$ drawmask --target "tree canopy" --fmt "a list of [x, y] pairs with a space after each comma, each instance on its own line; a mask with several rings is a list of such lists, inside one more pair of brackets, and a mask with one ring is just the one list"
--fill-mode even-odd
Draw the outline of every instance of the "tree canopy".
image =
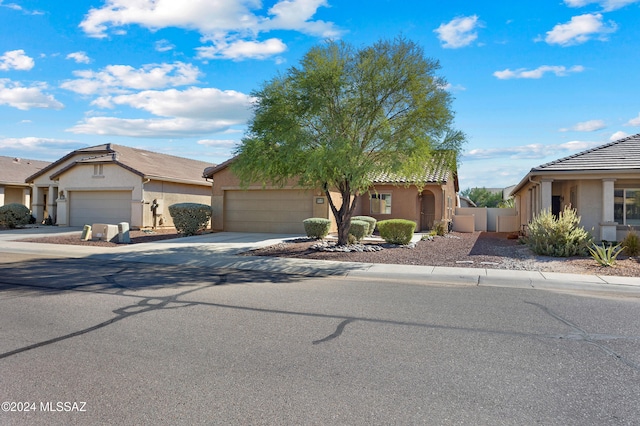
[[493, 192], [483, 187], [484, 188], [468, 188], [465, 190], [461, 191], [461, 195], [465, 196], [472, 200], [476, 205], [478, 207], [486, 207], [491, 208], [496, 207], [500, 207], [503, 200], [503, 196], [502, 191], [498, 192]]
[[[330, 206], [338, 224], [339, 243], [346, 243], [350, 218], [355, 206], [355, 197], [371, 189], [373, 173], [381, 171], [409, 176], [419, 176], [435, 150], [447, 149], [459, 152], [465, 138], [462, 132], [453, 129], [452, 97], [445, 89], [446, 81], [434, 73], [439, 69], [438, 61], [424, 57], [423, 49], [413, 42], [402, 38], [382, 40], [370, 46], [358, 49], [346, 43], [331, 41], [311, 49], [303, 58], [299, 66], [291, 68], [267, 82], [252, 94], [255, 98], [254, 115], [248, 126], [248, 132], [237, 149], [232, 169], [244, 186], [254, 182], [283, 186], [293, 179], [303, 188], [322, 188], [328, 197], [329, 191], [336, 190], [342, 194], [342, 205], [335, 205], [329, 196]], [[418, 187], [425, 182], [416, 181]]]

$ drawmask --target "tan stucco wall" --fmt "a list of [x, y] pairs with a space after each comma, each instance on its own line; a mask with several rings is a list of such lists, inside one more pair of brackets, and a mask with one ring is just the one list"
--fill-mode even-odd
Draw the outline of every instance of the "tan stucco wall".
[[156, 216], [156, 227], [173, 227], [173, 221], [169, 212], [168, 207], [173, 204], [188, 202], [209, 205], [211, 201], [211, 186], [203, 180], [203, 185], [192, 185], [181, 183], [152, 180], [144, 183], [144, 189], [143, 221], [144, 227], [150, 227], [154, 226], [154, 218], [151, 206], [154, 199], [160, 201], [162, 206], [162, 214]]

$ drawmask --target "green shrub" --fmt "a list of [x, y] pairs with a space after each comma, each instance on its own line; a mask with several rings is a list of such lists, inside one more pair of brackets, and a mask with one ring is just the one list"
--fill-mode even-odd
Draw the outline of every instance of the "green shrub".
[[434, 234], [440, 236], [444, 236], [447, 232], [448, 234], [448, 222], [443, 220], [438, 220], [440, 221], [435, 221], [433, 224], [432, 231], [434, 231]]
[[365, 236], [371, 236], [373, 233], [375, 229], [377, 221], [375, 218], [368, 216], [355, 216], [350, 220], [358, 220], [367, 222], [369, 225], [368, 229]]
[[171, 216], [175, 227], [177, 231], [185, 236], [195, 235], [206, 228], [212, 215], [211, 207], [208, 205], [196, 203], [178, 203], [168, 207]]
[[637, 256], [640, 252], [640, 239], [634, 231], [630, 229], [622, 242], [623, 250], [624, 248], [624, 253], [628, 256]]
[[370, 225], [368, 222], [361, 220], [354, 220], [352, 219], [350, 223], [349, 234], [354, 236], [355, 240], [359, 242], [366, 236]]
[[0, 207], [0, 226], [5, 226], [11, 229], [29, 224], [30, 223], [31, 215], [29, 208], [19, 203], [11, 203]]
[[556, 218], [549, 209], [543, 211], [532, 220], [528, 225], [528, 229], [527, 244], [535, 254], [559, 257], [567, 257], [575, 255], [586, 255], [588, 252], [588, 246], [592, 240], [591, 234], [579, 225], [580, 219], [575, 210], [567, 207]]
[[328, 234], [330, 229], [331, 223], [330, 219], [322, 218], [310, 218], [303, 220], [303, 223], [307, 237], [310, 238], [321, 239], [325, 238]]
[[416, 222], [402, 219], [390, 219], [378, 222], [378, 228], [380, 232], [380, 236], [388, 243], [405, 245], [409, 243], [412, 238], [417, 225]]
[[603, 243], [603, 246], [598, 246], [592, 243], [592, 247], [588, 248], [591, 255], [596, 262], [602, 266], [606, 266], [607, 267], [615, 265], [617, 256], [623, 251], [620, 244], [615, 245]]

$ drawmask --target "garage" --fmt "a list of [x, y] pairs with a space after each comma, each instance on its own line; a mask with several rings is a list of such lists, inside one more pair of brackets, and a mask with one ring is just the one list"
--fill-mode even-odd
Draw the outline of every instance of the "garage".
[[312, 191], [296, 190], [280, 190], [224, 190], [224, 230], [234, 232], [296, 233], [294, 234], [304, 233], [304, 227], [302, 221], [313, 216], [313, 195]]
[[87, 224], [99, 223], [116, 224], [123, 222], [131, 222], [131, 209], [132, 195], [131, 191], [69, 191], [69, 222], [70, 226], [83, 226]]

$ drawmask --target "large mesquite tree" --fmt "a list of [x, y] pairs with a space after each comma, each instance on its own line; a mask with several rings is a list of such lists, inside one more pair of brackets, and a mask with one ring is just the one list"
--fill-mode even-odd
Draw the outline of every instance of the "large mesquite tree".
[[[453, 114], [450, 107], [452, 98], [445, 88], [445, 81], [434, 74], [439, 68], [438, 62], [425, 57], [422, 49], [414, 43], [403, 38], [380, 41], [371, 46], [357, 49], [343, 42], [331, 42], [312, 48], [304, 57], [299, 65], [263, 84], [262, 88], [254, 92], [255, 110], [246, 135], [237, 149], [232, 169], [245, 185], [254, 182], [283, 186], [294, 180], [303, 188], [321, 188], [326, 194], [338, 227], [338, 244], [347, 244], [349, 223], [354, 210], [356, 197], [372, 187], [372, 174], [380, 171], [417, 177], [415, 182], [418, 186], [425, 167], [436, 149], [452, 149], [458, 153], [465, 138], [461, 132], [452, 130]], [[339, 191], [342, 202], [334, 202], [329, 191]]]

